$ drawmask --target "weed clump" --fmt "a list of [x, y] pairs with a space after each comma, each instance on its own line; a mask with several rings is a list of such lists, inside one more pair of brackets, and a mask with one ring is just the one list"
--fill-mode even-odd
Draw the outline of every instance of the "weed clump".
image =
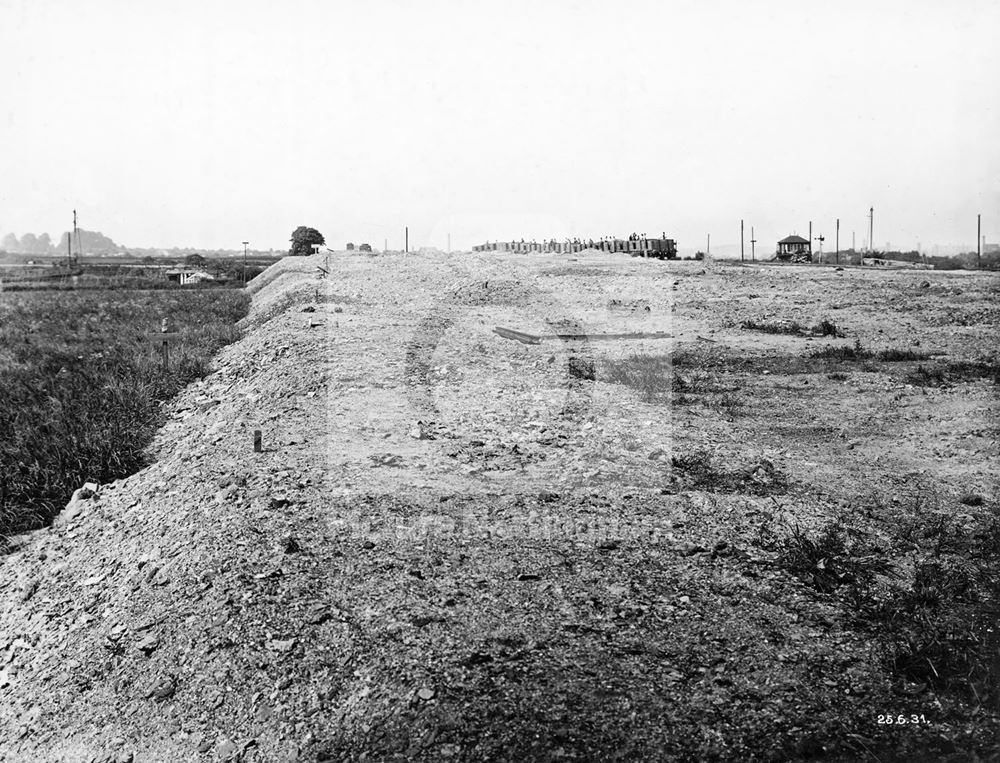
[[877, 352], [876, 356], [878, 360], [886, 362], [902, 362], [923, 361], [928, 360], [931, 356], [929, 353], [911, 350], [907, 348], [890, 348]]
[[822, 348], [811, 353], [809, 357], [823, 359], [853, 361], [869, 359], [873, 357], [873, 353], [864, 347], [858, 338], [853, 345], [835, 346]]
[[632, 355], [622, 360], [606, 361], [602, 370], [602, 380], [627, 386], [637, 391], [644, 402], [660, 402], [668, 399], [674, 382], [670, 355]]
[[814, 327], [810, 328], [796, 321], [780, 322], [768, 322], [748, 319], [741, 322], [740, 327], [747, 330], [773, 334], [783, 334], [799, 336], [817, 336], [822, 337], [831, 336], [840, 339], [846, 335], [837, 325], [828, 319], [824, 319]]
[[857, 538], [851, 538], [847, 528], [841, 521], [831, 521], [816, 534], [810, 535], [796, 525], [788, 536], [778, 543], [778, 565], [792, 573], [819, 591], [830, 592], [842, 585], [864, 586], [869, 585], [877, 574], [885, 573], [889, 568], [886, 561], [875, 557], [858, 554]]
[[918, 365], [916, 369], [906, 377], [906, 382], [916, 386], [935, 387], [943, 387], [962, 382], [970, 382], [984, 379], [1000, 386], [1000, 363], [995, 359], [985, 359], [976, 361], [952, 361], [939, 365], [930, 366]]
[[807, 329], [797, 322], [793, 321], [785, 323], [773, 322], [762, 322], [751, 319], [743, 321], [740, 325], [743, 329], [756, 331], [764, 333], [776, 334], [802, 335], [807, 333]]
[[728, 469], [716, 466], [708, 451], [696, 450], [691, 452], [672, 456], [672, 463], [675, 479], [690, 488], [722, 493], [740, 493], [759, 496], [785, 493], [789, 486], [787, 475], [768, 459], [763, 458], [735, 468]]

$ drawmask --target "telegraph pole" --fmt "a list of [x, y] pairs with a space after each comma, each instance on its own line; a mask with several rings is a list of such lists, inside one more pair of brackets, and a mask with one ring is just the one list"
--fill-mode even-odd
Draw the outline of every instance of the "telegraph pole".
[[247, 282], [246, 274], [247, 262], [247, 249], [249, 242], [247, 241], [243, 241], [244, 249], [243, 272], [243, 283], [246, 284]]
[[839, 218], [837, 218], [836, 223], [836, 248], [835, 261], [839, 266], [839, 229], [840, 225]]
[[741, 262], [744, 261], [744, 222], [741, 218]]
[[755, 261], [755, 242], [756, 242], [753, 225], [751, 228], [751, 240], [750, 238], [751, 247], [752, 261]]
[[982, 249], [981, 246], [982, 241], [981, 230], [981, 214], [977, 214], [977, 268], [981, 268], [981, 253]]
[[404, 253], [408, 253], [408, 225], [404, 229]]
[[874, 211], [872, 206], [870, 209], [870, 219], [869, 244], [869, 254], [873, 253], [873, 215]]
[[810, 263], [812, 260], [813, 251], [812, 248], [812, 222], [810, 219], [809, 224], [809, 249]]
[[[81, 246], [80, 245], [79, 233], [77, 223], [77, 213], [75, 209], [73, 211], [73, 239], [75, 243], [76, 253], [77, 260], [79, 258]], [[72, 266], [72, 257], [71, 259], [71, 268]]]

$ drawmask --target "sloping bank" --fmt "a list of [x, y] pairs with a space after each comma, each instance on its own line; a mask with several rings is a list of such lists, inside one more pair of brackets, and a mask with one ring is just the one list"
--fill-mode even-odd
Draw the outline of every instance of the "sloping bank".
[[[5, 534], [44, 526], [65, 504], [70, 495], [85, 482], [108, 482], [132, 473], [145, 466], [144, 450], [161, 424], [161, 405], [192, 381], [204, 376], [216, 351], [239, 336], [234, 323], [245, 314], [249, 301], [241, 290], [172, 288], [152, 290], [93, 290], [45, 291], [4, 295], [0, 302], [0, 468], [0, 552]], [[173, 340], [169, 350], [169, 365], [164, 367], [159, 346], [152, 346], [146, 335], [161, 329], [161, 319], [167, 319]]]
[[278, 484], [284, 491], [308, 478], [305, 453], [281, 473], [247, 469], [253, 450], [253, 428], [269, 417], [295, 418], [290, 400], [316, 386], [315, 377], [297, 372], [295, 356], [307, 362], [308, 349], [296, 346], [292, 335], [281, 363], [272, 358], [273, 339], [287, 328], [275, 306], [312, 279], [301, 272], [302, 263], [289, 259], [273, 266], [250, 287], [255, 302], [244, 323], [246, 337], [220, 350], [213, 375], [190, 385], [167, 405], [167, 422], [152, 442], [155, 463], [130, 477], [105, 485], [68, 520], [59, 516], [52, 527], [14, 538], [14, 550], [0, 559], [0, 760], [88, 760], [134, 752], [135, 760], [181, 760], [197, 758], [204, 738], [217, 746], [222, 714], [246, 722], [253, 692], [233, 691], [241, 680], [257, 681], [262, 660], [274, 654], [266, 648], [241, 663], [244, 636], [233, 623], [257, 601], [245, 582], [270, 565], [276, 541], [255, 518], [255, 512], [270, 511]]

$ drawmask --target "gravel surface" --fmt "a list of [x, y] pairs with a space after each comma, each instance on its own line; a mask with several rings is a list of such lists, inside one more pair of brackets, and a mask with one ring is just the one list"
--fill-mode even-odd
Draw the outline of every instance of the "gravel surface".
[[[892, 759], [894, 749], [986, 757], [998, 726], [998, 709], [983, 707], [960, 729], [944, 711], [956, 703], [893, 675], [844, 602], [780, 568], [770, 535], [785, 527], [815, 528], [864, 501], [883, 512], [857, 520], [886, 547], [917, 486], [934, 492], [941, 512], [973, 524], [997, 513], [997, 387], [983, 377], [924, 387], [907, 380], [919, 363], [822, 363], [807, 358], [820, 347], [914, 348], [940, 359], [973, 361], [995, 352], [999, 314], [995, 275], [649, 261], [596, 253], [575, 258], [351, 254], [284, 259], [255, 280], [245, 337], [218, 355], [215, 372], [173, 400], [145, 470], [101, 489], [48, 529], [15, 539], [0, 574], [0, 760], [225, 760]], [[693, 391], [685, 401], [645, 400], [638, 390], [609, 381], [609, 369], [635, 355], [665, 356]], [[739, 327], [748, 320], [837, 323], [845, 338], [764, 334]], [[933, 715], [937, 724], [903, 730], [876, 725], [878, 713]], [[588, 338], [522, 344], [494, 334], [497, 325], [537, 335], [578, 334]], [[666, 332], [670, 338], [600, 339], [599, 333]], [[957, 501], [970, 492], [985, 497], [978, 507]], [[262, 432], [263, 452], [254, 452], [254, 430]]]

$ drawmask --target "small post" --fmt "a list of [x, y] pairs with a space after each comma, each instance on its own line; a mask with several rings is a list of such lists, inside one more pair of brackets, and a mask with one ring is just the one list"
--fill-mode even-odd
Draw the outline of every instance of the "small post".
[[836, 264], [840, 265], [839, 264], [839, 218], [837, 218], [836, 223], [836, 245], [835, 243], [836, 251], [835, 257], [836, 259]]
[[[169, 350], [168, 352], [169, 343], [165, 335], [161, 344], [162, 348], [162, 358], [163, 368], [166, 370], [169, 364]], [[164, 317], [161, 322], [161, 334], [166, 335], [169, 331], [169, 321], [167, 317]]]
[[981, 268], [981, 247], [982, 243], [981, 226], [981, 214], [977, 214], [977, 268]]
[[756, 241], [754, 232], [754, 228], [752, 225], [751, 230], [751, 247], [752, 261], [755, 261], [755, 243]]
[[254, 452], [260, 453], [263, 450], [262, 445], [262, 431], [258, 429], [259, 430], [254, 430]]
[[810, 263], [812, 260], [813, 251], [812, 248], [812, 221], [809, 221], [809, 249]]
[[246, 284], [247, 282], [246, 272], [247, 264], [247, 253], [248, 241], [243, 241], [244, 248], [243, 271], [243, 283]]
[[744, 222], [741, 218], [741, 262], [744, 261]]
[[408, 253], [408, 225], [404, 229], [404, 253]]

